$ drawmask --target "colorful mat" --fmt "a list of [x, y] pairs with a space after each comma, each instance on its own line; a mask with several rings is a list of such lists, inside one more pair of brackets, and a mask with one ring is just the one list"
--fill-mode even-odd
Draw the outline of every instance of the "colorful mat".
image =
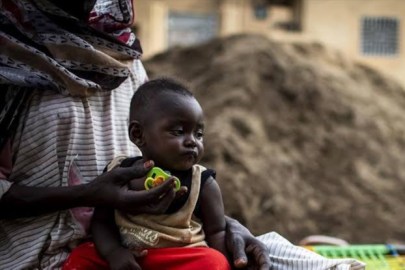
[[366, 269], [369, 270], [405, 270], [405, 257], [398, 254], [398, 253], [395, 247], [391, 245], [362, 245], [338, 246], [332, 246], [320, 245], [318, 246], [307, 246], [305, 247], [325, 257], [330, 258], [353, 258], [362, 261], [367, 264]]

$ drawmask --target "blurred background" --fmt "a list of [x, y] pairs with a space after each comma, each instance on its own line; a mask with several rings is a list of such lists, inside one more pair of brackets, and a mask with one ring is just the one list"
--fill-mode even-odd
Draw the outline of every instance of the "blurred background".
[[323, 234], [342, 238], [352, 243], [405, 243], [405, 119], [405, 58], [404, 54], [405, 34], [405, 1], [401, 0], [135, 0], [136, 19], [134, 27], [144, 49], [144, 64], [150, 77], [173, 76], [189, 83], [205, 111], [207, 124], [205, 157], [201, 163], [217, 170], [217, 178], [223, 192], [227, 214], [238, 219], [256, 234], [275, 230], [296, 244], [306, 235]]

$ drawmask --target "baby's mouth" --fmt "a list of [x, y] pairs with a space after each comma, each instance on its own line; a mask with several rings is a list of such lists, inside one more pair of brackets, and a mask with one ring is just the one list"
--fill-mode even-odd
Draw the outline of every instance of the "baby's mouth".
[[192, 157], [196, 159], [198, 155], [199, 154], [195, 151], [188, 151], [184, 153], [183, 156], [190, 157]]

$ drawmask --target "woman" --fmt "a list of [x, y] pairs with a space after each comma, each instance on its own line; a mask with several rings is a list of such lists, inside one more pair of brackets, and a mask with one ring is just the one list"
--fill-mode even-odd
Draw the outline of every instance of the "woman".
[[[19, 0], [0, 0], [0, 94], [1, 100], [0, 125], [2, 132], [0, 142], [1, 151], [0, 170], [0, 269], [25, 269], [29, 268], [56, 269], [62, 266], [70, 251], [88, 236], [87, 231], [94, 206], [107, 206], [131, 213], [135, 204], [146, 213], [160, 213], [165, 211], [168, 204], [175, 196], [172, 188], [167, 184], [148, 192], [129, 191], [126, 187], [129, 180], [146, 175], [149, 165], [133, 168], [121, 168], [99, 176], [108, 161], [120, 154], [127, 155], [137, 150], [130, 142], [125, 132], [130, 98], [134, 92], [148, 78], [140, 61], [142, 51], [138, 41], [130, 29], [134, 16], [132, 2], [123, 0], [73, 1]], [[233, 219], [227, 218], [227, 243], [237, 268], [247, 265], [247, 253], [252, 256], [252, 261], [259, 269], [269, 269], [270, 265], [267, 249], [264, 244], [252, 236], [249, 231]]]

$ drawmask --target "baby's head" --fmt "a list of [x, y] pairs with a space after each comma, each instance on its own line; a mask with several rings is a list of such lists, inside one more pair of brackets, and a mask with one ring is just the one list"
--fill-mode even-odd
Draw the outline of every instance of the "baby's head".
[[203, 112], [200, 105], [193, 95], [184, 85], [171, 79], [163, 78], [150, 81], [140, 86], [132, 98], [130, 110], [130, 115], [129, 136], [132, 142], [136, 144], [141, 151], [145, 160], [153, 160], [156, 166], [169, 170], [186, 170], [190, 168], [200, 160], [204, 151], [203, 141], [204, 125]]

